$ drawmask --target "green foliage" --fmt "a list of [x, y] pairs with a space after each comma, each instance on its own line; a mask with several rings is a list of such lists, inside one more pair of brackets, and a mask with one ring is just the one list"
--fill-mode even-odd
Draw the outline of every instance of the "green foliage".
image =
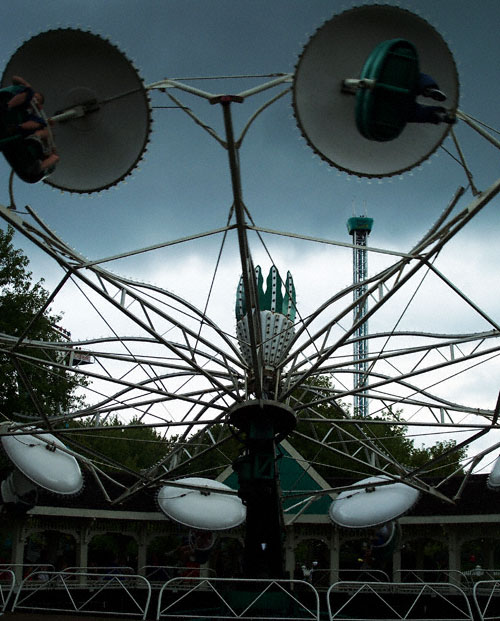
[[[32, 347], [22, 344], [15, 348], [16, 353], [43, 360], [44, 364], [19, 359], [9, 353], [14, 344], [0, 344], [0, 413], [12, 420], [20, 416], [30, 416], [42, 413], [48, 416], [76, 407], [82, 401], [76, 394], [76, 388], [83, 383], [72, 374], [49, 363], [62, 361], [60, 352], [40, 347]], [[44, 309], [49, 296], [43, 285], [43, 280], [33, 283], [32, 274], [28, 269], [29, 261], [22, 251], [14, 248], [12, 241], [14, 232], [10, 227], [5, 231], [0, 230], [0, 333], [16, 337], [22, 336], [28, 340], [56, 342], [62, 338], [53, 328], [62, 318]]]
[[[402, 423], [402, 412], [387, 411], [367, 420], [351, 416], [346, 405], [335, 401], [333, 389], [328, 377], [316, 377], [313, 384], [307, 384], [292, 396], [292, 405], [311, 404], [310, 408], [300, 409], [295, 431], [287, 438], [297, 451], [327, 480], [337, 479], [362, 478], [379, 471], [369, 466], [369, 458], [375, 450], [386, 456], [396, 464], [402, 464], [409, 472], [417, 468], [420, 476], [445, 476], [460, 469], [460, 464], [466, 456], [466, 448], [457, 448], [454, 440], [439, 441], [430, 446], [416, 446], [415, 439], [408, 435], [408, 427]], [[241, 453], [244, 444], [231, 435], [226, 425], [216, 425], [208, 432], [202, 432], [188, 439], [180, 454], [181, 466], [176, 469], [175, 474], [181, 476], [196, 475], [214, 478]], [[216, 449], [206, 450], [225, 435], [229, 439]], [[387, 472], [401, 472], [394, 466], [387, 466]], [[314, 418], [310, 423], [306, 418]]]
[[[460, 470], [460, 463], [466, 456], [466, 448], [457, 449], [455, 440], [440, 441], [429, 447], [416, 447], [414, 439], [408, 436], [408, 427], [401, 423], [401, 412], [385, 412], [376, 417], [370, 417], [369, 421], [358, 417], [351, 416], [344, 405], [336, 403], [333, 399], [313, 406], [308, 410], [302, 410], [296, 430], [288, 439], [307, 461], [311, 462], [320, 474], [328, 479], [358, 478], [370, 474], [370, 468], [367, 464], [367, 457], [372, 447], [405, 467], [410, 471], [418, 468], [421, 476], [444, 476]], [[319, 377], [294, 396], [299, 402], [310, 403], [332, 396], [332, 388], [328, 378]], [[325, 422], [306, 422], [305, 418], [314, 418], [323, 417]], [[390, 466], [387, 470], [396, 472], [395, 467]], [[326, 437], [326, 442], [320, 441]]]
[[[456, 442], [453, 440], [439, 441], [429, 447], [423, 446], [419, 448], [413, 447], [410, 458], [410, 465], [414, 468], [423, 468], [431, 476], [441, 476], [449, 473], [459, 467], [460, 462], [466, 457], [467, 452], [465, 448], [456, 449]], [[430, 459], [433, 463], [427, 466]]]
[[99, 464], [99, 457], [94, 456], [96, 452], [114, 461], [117, 465], [136, 471], [149, 468], [162, 459], [175, 439], [166, 441], [153, 427], [146, 426], [136, 419], [131, 420], [124, 428], [112, 428], [122, 425], [117, 417], [113, 417], [99, 424], [100, 429], [96, 429], [93, 421], [89, 419], [80, 422], [72, 421], [68, 425], [73, 431], [65, 436], [69, 445], [73, 444], [78, 452], [86, 454], [105, 469], [112, 470], [113, 466], [104, 461]]
[[[210, 478], [215, 478], [238, 457], [242, 450], [242, 444], [239, 439], [231, 434], [227, 425], [218, 424], [211, 427], [209, 431], [202, 431], [194, 437], [188, 439], [180, 456], [180, 466], [176, 472], [176, 476], [200, 476]], [[218, 447], [213, 448], [216, 442]]]

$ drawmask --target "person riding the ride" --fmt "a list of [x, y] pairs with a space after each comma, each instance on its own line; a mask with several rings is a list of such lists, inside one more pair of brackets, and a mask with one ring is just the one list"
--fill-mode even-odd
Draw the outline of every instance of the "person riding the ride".
[[36, 114], [33, 104], [40, 110], [43, 106], [44, 100], [43, 94], [34, 90], [28, 82], [19, 76], [14, 76], [12, 80], [13, 85], [0, 89], [0, 109], [7, 114], [8, 121], [17, 120], [21, 120], [21, 122], [7, 128], [7, 133], [10, 135], [17, 133], [25, 137], [40, 130], [46, 129], [46, 122], [40, 115]]
[[40, 180], [53, 170], [59, 159], [54, 147], [50, 145], [50, 136], [46, 121], [40, 114], [44, 101], [43, 94], [34, 90], [28, 82], [19, 76], [14, 76], [12, 80], [13, 84], [0, 90], [0, 148], [9, 163], [20, 178], [29, 183], [34, 183]]

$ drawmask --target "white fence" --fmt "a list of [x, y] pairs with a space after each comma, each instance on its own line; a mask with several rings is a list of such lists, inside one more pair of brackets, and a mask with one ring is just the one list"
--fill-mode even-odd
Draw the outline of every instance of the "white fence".
[[430, 570], [408, 569], [400, 569], [395, 572], [395, 582], [413, 582], [436, 583], [441, 583], [445, 582], [453, 584], [457, 586], [466, 586], [470, 584], [470, 578], [466, 573], [455, 570], [441, 569], [443, 570]]
[[[353, 580], [336, 582], [326, 592], [313, 583], [299, 580], [260, 580], [217, 578], [209, 576], [180, 576], [161, 582], [155, 572], [158, 567], [150, 567], [152, 581], [143, 576], [129, 573], [116, 573], [117, 568], [107, 568], [105, 572], [68, 570], [63, 572], [48, 571], [44, 568], [30, 573], [21, 581], [16, 581], [14, 568], [0, 568], [0, 614], [8, 610], [33, 612], [81, 614], [155, 619], [159, 621], [191, 619], [218, 620], [303, 620], [320, 621], [320, 600], [322, 604], [321, 619], [327, 611], [329, 621], [348, 618], [369, 621], [380, 619], [387, 621], [498, 621], [500, 617], [500, 580], [479, 580], [472, 584], [466, 580], [463, 588], [452, 583], [460, 577], [450, 572], [446, 583], [432, 581], [438, 576], [426, 576], [424, 571], [414, 582], [366, 581]], [[153, 584], [158, 597], [152, 602]]]
[[215, 572], [213, 569], [202, 567], [164, 566], [155, 565], [147, 565], [140, 568], [138, 573], [145, 576], [151, 584], [157, 586], [162, 585], [169, 580], [179, 577], [207, 577], [214, 578], [216, 577]]
[[[320, 621], [320, 602], [318, 593], [310, 583], [297, 580], [270, 580], [215, 578], [176, 578], [167, 582], [160, 591], [156, 617], [157, 621], [165, 619], [186, 619], [195, 617], [208, 620], [235, 619], [249, 620], [256, 619], [298, 621], [311, 620]], [[200, 609], [200, 600], [204, 601], [204, 607]]]
[[65, 573], [105, 573], [107, 574], [112, 573], [132, 575], [136, 574], [136, 571], [132, 567], [128, 566], [94, 566], [90, 567], [78, 566], [71, 566], [65, 567], [62, 571]]
[[473, 589], [473, 597], [480, 621], [498, 621], [500, 618], [500, 582], [496, 580], [483, 580], [475, 583]]
[[13, 571], [18, 582], [24, 578], [35, 572], [44, 570], [51, 571], [55, 571], [54, 565], [48, 564], [29, 564], [21, 563], [17, 564], [13, 563], [14, 564], [0, 564], [0, 572], [6, 569]]
[[6, 610], [7, 606], [9, 603], [13, 594], [16, 583], [15, 575], [13, 570], [9, 569], [0, 569], [0, 614], [3, 614]]
[[370, 582], [390, 582], [389, 576], [385, 571], [374, 569], [312, 569], [308, 581], [312, 583], [315, 587], [322, 588], [327, 588], [332, 584], [341, 581]]
[[[109, 573], [79, 572], [75, 573], [53, 572], [35, 572], [22, 581], [12, 606], [12, 611], [22, 610], [52, 612], [104, 614], [146, 618], [151, 598], [151, 585], [144, 577], [137, 575]], [[82, 578], [85, 582], [85, 589], [81, 586]]]
[[362, 584], [354, 582], [341, 582], [330, 586], [327, 595], [328, 612], [330, 621], [337, 619], [354, 618], [358, 621], [372, 621], [380, 619], [386, 621], [474, 621], [470, 603], [464, 591], [457, 586], [447, 583], [387, 583], [375, 582]]

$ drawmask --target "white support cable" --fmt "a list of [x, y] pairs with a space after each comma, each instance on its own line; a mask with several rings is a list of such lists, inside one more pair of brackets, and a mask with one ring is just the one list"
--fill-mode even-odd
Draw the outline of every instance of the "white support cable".
[[473, 195], [476, 196], [481, 193], [480, 192], [475, 185], [472, 173], [466, 162], [464, 154], [457, 137], [455, 132], [453, 126], [451, 126], [450, 131], [455, 147], [457, 151], [459, 160], [464, 170], [466, 175]]

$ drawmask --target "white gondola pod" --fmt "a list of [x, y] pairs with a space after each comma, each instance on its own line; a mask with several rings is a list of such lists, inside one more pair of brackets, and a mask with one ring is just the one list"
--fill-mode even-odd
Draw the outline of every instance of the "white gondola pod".
[[[79, 493], [83, 486], [83, 478], [81, 470], [75, 457], [65, 451], [66, 447], [61, 441], [52, 434], [39, 430], [31, 430], [33, 434], [18, 433], [2, 436], [1, 442], [6, 454], [20, 473], [33, 484], [54, 493], [67, 496]], [[20, 486], [15, 483], [21, 479], [17, 474], [10, 477], [9, 482], [2, 486], [2, 491], [10, 489], [12, 493]]]
[[175, 481], [175, 485], [165, 485], [159, 491], [157, 499], [159, 507], [166, 516], [174, 521], [190, 528], [213, 531], [225, 530], [233, 528], [243, 523], [246, 517], [246, 509], [241, 500], [230, 487], [220, 482], [200, 477], [187, 477]]
[[392, 482], [389, 476], [373, 476], [359, 482], [360, 487], [356, 489], [346, 490], [340, 493], [330, 506], [329, 513], [331, 520], [340, 526], [347, 528], [369, 528], [384, 524], [396, 519], [410, 510], [417, 501], [420, 495], [419, 491], [401, 482]]
[[500, 455], [496, 460], [492, 470], [488, 478], [487, 483], [488, 488], [496, 491], [500, 490]]
[[358, 132], [355, 121], [355, 97], [343, 91], [344, 81], [359, 78], [365, 63], [376, 46], [382, 41], [398, 38], [406, 39], [416, 47], [420, 61], [420, 71], [432, 75], [447, 96], [446, 107], [453, 115], [458, 106], [459, 92], [458, 72], [452, 55], [444, 39], [428, 22], [411, 12], [396, 6], [376, 4], [355, 7], [335, 16], [320, 27], [305, 46], [296, 67], [293, 91], [293, 108], [299, 129], [313, 151], [328, 163], [347, 173], [363, 177], [384, 177], [400, 174], [418, 165], [433, 154], [451, 130], [449, 124], [408, 123], [401, 136], [387, 144], [368, 140]]
[[138, 164], [147, 148], [152, 122], [148, 93], [138, 72], [129, 59], [112, 43], [96, 34], [72, 28], [60, 28], [42, 32], [25, 42], [11, 57], [4, 70], [1, 82], [3, 87], [10, 85], [13, 75], [21, 76], [45, 96], [44, 108], [48, 116], [56, 121], [54, 129], [56, 145], [60, 160], [55, 171], [46, 179], [47, 183], [60, 190], [81, 193], [97, 192], [111, 187], [127, 177]]

